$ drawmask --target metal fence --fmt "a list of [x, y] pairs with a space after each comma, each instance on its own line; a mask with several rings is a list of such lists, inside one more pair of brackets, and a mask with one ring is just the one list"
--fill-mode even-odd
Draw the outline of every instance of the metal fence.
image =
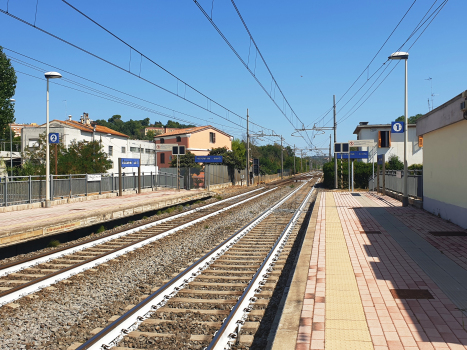
[[[412, 197], [423, 198], [423, 170], [408, 170], [408, 195]], [[384, 176], [385, 178], [385, 188], [394, 192], [401, 193], [402, 195], [403, 191], [404, 171], [387, 170]], [[382, 189], [383, 183], [383, 175], [382, 170], [380, 173], [375, 175], [375, 178], [369, 180], [369, 188], [372, 189], [374, 184], [374, 188], [378, 187], [377, 186], [377, 176], [379, 176], [379, 181], [380, 189]]]
[[[92, 177], [85, 174], [61, 175], [51, 175], [50, 197], [52, 200], [57, 199], [69, 198], [107, 193], [119, 192], [119, 187], [118, 174], [96, 174], [101, 176], [100, 181], [93, 181]], [[45, 186], [46, 188], [45, 176], [16, 176], [10, 177], [6, 176], [0, 178], [0, 206], [6, 206], [38, 202], [45, 201]], [[161, 171], [157, 176], [155, 173], [141, 173], [141, 189], [158, 187], [171, 188], [177, 188], [177, 173]], [[129, 174], [125, 172], [122, 177], [122, 191], [138, 190], [138, 173]], [[184, 177], [180, 176], [180, 188], [185, 188]]]

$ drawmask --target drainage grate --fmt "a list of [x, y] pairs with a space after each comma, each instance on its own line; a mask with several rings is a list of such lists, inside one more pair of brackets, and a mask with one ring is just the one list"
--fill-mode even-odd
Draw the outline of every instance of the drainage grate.
[[373, 230], [375, 231], [360, 231], [361, 234], [382, 234], [382, 232], [377, 230]]
[[467, 232], [465, 231], [429, 231], [430, 234], [434, 236], [467, 236]]
[[358, 193], [351, 193], [352, 196], [362, 196]]
[[421, 289], [390, 289], [390, 291], [394, 299], [434, 299], [433, 295], [427, 290]]

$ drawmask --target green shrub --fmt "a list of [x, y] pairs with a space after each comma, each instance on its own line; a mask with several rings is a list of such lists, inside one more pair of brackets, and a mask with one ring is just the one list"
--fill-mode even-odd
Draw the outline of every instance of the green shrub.
[[105, 227], [102, 225], [97, 229], [96, 233], [101, 233], [105, 231]]
[[148, 219], [148, 217], [147, 216], [143, 216], [144, 217], [141, 219], [145, 220], [143, 219]]
[[[368, 181], [372, 175], [373, 169], [373, 163], [364, 163], [360, 161], [354, 160], [354, 187], [364, 189], [368, 188]], [[338, 188], [341, 189], [341, 173], [342, 171], [343, 188], [346, 189], [349, 187], [349, 182], [348, 178], [349, 174], [349, 165], [347, 160], [338, 160], [337, 165], [338, 175]], [[323, 183], [324, 187], [329, 188], [334, 188], [334, 159], [333, 161], [323, 164], [323, 170], [324, 176]], [[376, 163], [375, 165], [375, 174], [376, 172]]]
[[57, 240], [52, 240], [48, 243], [47, 247], [58, 247], [60, 244], [61, 243]]
[[219, 195], [218, 195], [214, 197], [218, 200], [222, 200], [222, 197]]

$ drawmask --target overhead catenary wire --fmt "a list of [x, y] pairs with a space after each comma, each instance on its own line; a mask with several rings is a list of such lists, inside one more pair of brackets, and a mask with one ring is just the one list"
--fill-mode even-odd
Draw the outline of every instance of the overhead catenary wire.
[[[420, 21], [419, 23], [406, 41], [400, 46], [398, 50], [400, 50], [413, 36], [417, 31], [421, 29], [424, 24], [431, 18], [431, 19], [411, 45], [407, 50], [408, 53], [410, 50], [420, 38], [423, 34], [440, 12], [449, 0], [444, 0], [432, 13], [420, 26]], [[346, 115], [337, 122], [340, 123], [347, 119], [357, 111], [369, 98], [381, 85], [392, 72], [398, 64], [399, 60], [394, 67], [390, 71], [378, 85], [362, 103], [351, 113]], [[429, 8], [431, 9], [438, 0], [435, 0], [434, 4]], [[369, 91], [367, 90], [362, 97]], [[427, 16], [425, 15], [423, 18]]]
[[[182, 112], [161, 105], [134, 95], [130, 94], [95, 81], [73, 73], [71, 72], [49, 64], [18, 52], [4, 47], [5, 50], [10, 51], [34, 61], [56, 69], [84, 80], [100, 86], [122, 94], [139, 100], [168, 110], [173, 113], [177, 113], [183, 115], [187, 117], [196, 119], [204, 121], [210, 123], [210, 121], [205, 119], [201, 118]], [[20, 60], [12, 55], [6, 55], [15, 62], [22, 64], [38, 71], [42, 71], [42, 69], [27, 62]], [[112, 95], [106, 93], [85, 85], [66, 78], [62, 78], [62, 79], [71, 83], [93, 91], [95, 91], [101, 94], [112, 96]], [[180, 120], [186, 122], [184, 119], [178, 118], [172, 115], [161, 112], [161, 115], [165, 116], [169, 116], [174, 119]], [[231, 128], [239, 130], [244, 130], [242, 129], [233, 127], [222, 124], [215, 122], [212, 123], [218, 125], [225, 127]], [[113, 98], [118, 99], [118, 97], [113, 96]]]
[[[256, 55], [255, 57], [255, 67], [253, 71], [250, 69], [249, 64], [247, 64], [216, 24], [203, 7], [197, 0], [193, 0], [194, 2], [206, 18], [211, 24], [225, 42], [262, 89], [294, 128], [298, 130], [298, 126], [294, 125], [293, 120], [287, 116], [287, 105], [293, 118], [294, 116], [303, 126], [303, 123], [296, 114], [283, 93], [269, 68], [266, 63], [266, 62], [243, 19], [238, 9], [233, 1], [231, 1], [235, 8], [252, 42], [256, 49], [256, 54], [259, 54], [269, 73], [275, 85], [282, 95], [284, 107], [282, 109], [275, 100], [255, 74], [256, 66]], [[307, 133], [308, 141], [301, 135], [304, 140], [311, 145], [311, 141]]]
[[[35, 26], [31, 23], [0, 8], [0, 12], [9, 16], [14, 19], [15, 19], [56, 39], [81, 51], [101, 61], [138, 78], [162, 90], [187, 102], [212, 114], [223, 119], [244, 129], [242, 125], [231, 120], [199, 104], [173, 92], [168, 89], [161, 86], [154, 82], [128, 70], [123, 67], [85, 49], [42, 28]], [[247, 119], [223, 106], [201, 93], [200, 94], [231, 114], [237, 116], [242, 120]], [[269, 128], [260, 125], [254, 122], [250, 121], [250, 123], [262, 129], [273, 130]], [[183, 81], [177, 78], [177, 79], [185, 84]], [[197, 91], [194, 88], [193, 91]], [[192, 87], [187, 84], [190, 88]]]
[[[407, 52], [412, 48], [421, 36], [426, 30], [449, 0], [444, 0], [428, 17], [425, 21], [423, 21], [427, 15], [427, 13], [431, 10], [438, 0], [435, 0], [427, 12], [415, 27], [412, 32], [404, 42], [397, 50], [397, 51], [401, 50], [404, 45], [420, 30], [424, 28], [416, 40], [412, 43]], [[380, 77], [381, 77], [382, 73], [377, 77], [376, 81], [372, 83], [372, 84], [360, 98], [344, 116], [339, 119], [338, 124], [342, 122], [355, 113], [369, 98], [381, 85], [391, 73], [395, 69], [393, 68], [384, 78], [370, 94], [356, 109], [352, 111], [358, 103], [371, 89]], [[356, 94], [355, 93], [352, 97], [339, 111], [346, 105], [354, 98]], [[386, 65], [389, 60], [386, 60], [378, 70], [379, 71], [382, 67]], [[359, 90], [359, 92], [369, 81], [368, 79]], [[333, 120], [331, 119], [324, 124], [325, 125], [329, 124]], [[424, 27], [423, 26], [428, 22], [428, 24]], [[387, 66], [383, 71], [387, 69]], [[373, 73], [372, 77], [375, 75]]]
[[[344, 93], [336, 102], [336, 107], [340, 102], [349, 92], [360, 79], [364, 73], [368, 70], [370, 66], [384, 47], [405, 18], [415, 4], [417, 0], [414, 0], [408, 9], [402, 17], [389, 35], [373, 57], [360, 74], [354, 81], [350, 86]], [[365, 81], [363, 85], [345, 104], [341, 109], [345, 107], [355, 96], [367, 83], [376, 73], [378, 71], [384, 66], [384, 62], [372, 75], [370, 78]], [[308, 125], [318, 123], [325, 118], [332, 110], [331, 107], [323, 116]]]

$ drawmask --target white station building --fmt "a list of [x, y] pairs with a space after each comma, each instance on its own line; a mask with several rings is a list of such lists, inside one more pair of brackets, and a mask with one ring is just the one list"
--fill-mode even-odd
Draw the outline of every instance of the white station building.
[[[103, 126], [91, 124], [91, 121], [85, 112], [80, 121], [73, 121], [70, 115], [68, 121], [54, 120], [50, 121], [49, 126], [49, 133], [58, 133], [62, 143], [68, 148], [73, 142], [84, 141], [91, 141], [95, 140], [100, 141], [108, 157], [112, 162], [112, 168], [108, 170], [108, 173], [118, 173], [118, 158], [136, 158], [140, 159], [141, 167], [141, 172], [156, 172], [155, 161], [155, 145], [153, 141], [143, 140], [131, 140], [128, 136], [124, 134]], [[22, 151], [31, 148], [38, 147], [38, 142], [41, 134], [45, 134], [46, 130], [45, 124], [39, 126], [24, 128], [21, 130], [22, 142]], [[126, 173], [137, 172], [137, 168], [125, 168], [121, 170]]]

